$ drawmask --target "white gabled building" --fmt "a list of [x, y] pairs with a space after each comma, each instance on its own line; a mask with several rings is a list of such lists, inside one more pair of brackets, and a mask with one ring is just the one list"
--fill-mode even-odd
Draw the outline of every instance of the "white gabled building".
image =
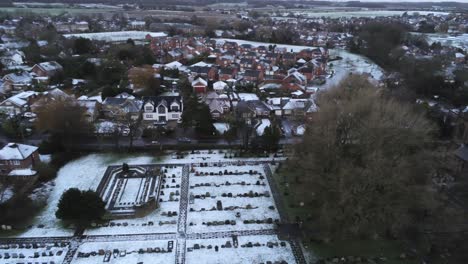
[[143, 120], [146, 121], [162, 122], [162, 123], [170, 121], [176, 121], [180, 119], [182, 115], [183, 109], [183, 98], [179, 95], [167, 95], [169, 96], [164, 96], [148, 97], [144, 98], [143, 111]]

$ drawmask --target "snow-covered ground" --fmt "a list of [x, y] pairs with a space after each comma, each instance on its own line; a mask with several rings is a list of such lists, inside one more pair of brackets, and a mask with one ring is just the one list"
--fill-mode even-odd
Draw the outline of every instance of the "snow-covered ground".
[[[156, 157], [141, 155], [137, 156], [127, 155], [127, 156], [108, 154], [92, 154], [70, 162], [59, 170], [57, 178], [52, 182], [45, 185], [43, 189], [37, 191], [35, 195], [43, 197], [48, 195], [46, 206], [39, 215], [35, 217], [33, 226], [21, 234], [20, 237], [63, 236], [71, 236], [75, 230], [65, 227], [55, 216], [59, 199], [63, 192], [70, 188], [77, 188], [83, 190], [96, 190], [106, 170], [109, 165], [120, 165], [124, 162], [130, 164], [151, 164], [158, 163], [173, 164], [228, 161], [235, 161], [232, 159], [226, 159], [223, 151], [213, 150], [210, 155], [208, 151], [197, 151], [196, 153], [187, 155], [183, 158], [177, 160], [175, 154], [169, 153], [162, 157]], [[168, 211], [174, 212], [178, 212], [179, 208], [178, 196], [173, 195], [172, 202], [170, 199], [171, 193], [176, 193], [180, 188], [172, 187], [168, 189], [162, 189], [163, 193], [159, 198], [163, 200], [160, 204], [159, 208], [150, 214], [142, 218], [114, 220], [104, 226], [86, 230], [84, 234], [91, 235], [117, 234], [153, 233], [162, 232], [174, 232], [177, 227], [177, 216], [170, 217], [165, 215]], [[169, 169], [167, 175], [176, 175], [174, 179], [175, 183], [169, 182], [170, 186], [180, 185], [180, 179], [182, 171], [181, 166]], [[259, 158], [255, 160], [271, 160], [271, 156], [267, 158]], [[249, 160], [249, 158], [239, 158], [235, 160]]]
[[31, 244], [22, 244], [21, 248], [16, 244], [2, 244], [0, 247], [0, 263], [6, 263], [4, 264], [13, 263], [62, 263], [69, 248], [64, 244], [62, 245], [46, 244], [41, 245], [38, 247]]
[[[271, 217], [271, 221], [279, 220], [279, 215], [274, 202], [268, 182], [265, 176], [263, 165], [244, 165], [240, 166], [232, 165], [225, 165], [221, 167], [203, 167], [193, 166], [190, 175], [190, 186], [189, 193], [194, 199], [190, 199], [189, 206], [189, 211], [187, 219], [187, 229], [189, 233], [249, 230], [274, 229], [274, 222], [266, 223], [243, 223], [247, 220], [266, 220]], [[213, 221], [229, 221], [229, 224], [222, 224], [212, 225]], [[222, 208], [216, 208], [219, 202]], [[246, 194], [253, 194], [250, 196], [244, 197]], [[207, 172], [210, 176], [204, 176]], [[211, 177], [212, 174], [219, 174]], [[266, 193], [268, 197], [262, 195]], [[233, 210], [228, 210], [230, 206]], [[219, 176], [220, 171], [223, 175]], [[224, 172], [233, 172], [226, 174]], [[235, 210], [234, 207], [240, 207]]]
[[119, 156], [102, 154], [92, 154], [69, 163], [60, 169], [55, 180], [55, 185], [47, 200], [47, 205], [35, 219], [33, 227], [20, 235], [26, 237], [55, 236], [69, 236], [73, 234], [74, 230], [66, 228], [62, 225], [61, 221], [54, 217], [58, 202], [63, 192], [70, 188], [77, 188], [83, 190], [96, 190], [97, 187], [108, 165], [120, 165], [124, 162], [131, 164], [144, 164], [153, 162], [153, 157], [145, 156], [134, 157], [130, 156], [119, 158]]
[[345, 50], [339, 49], [330, 49], [330, 56], [334, 57], [338, 56], [344, 59], [329, 62], [329, 71], [333, 71], [333, 76], [327, 80], [325, 84], [316, 86], [322, 89], [326, 89], [334, 86], [338, 84], [342, 80], [346, 77], [351, 74], [369, 74], [372, 79], [377, 80], [381, 80], [384, 76], [384, 72], [382, 68], [373, 62], [369, 59], [363, 56], [351, 53]]
[[[244, 236], [238, 237], [238, 247], [234, 248], [233, 240], [229, 238], [194, 240], [189, 240], [186, 245], [187, 249], [186, 258], [186, 263], [191, 264], [196, 264], [200, 263], [207, 264], [235, 264], [258, 263], [265, 263], [270, 260], [273, 263], [284, 261], [291, 264], [296, 262], [295, 261], [290, 245], [286, 242], [282, 245], [276, 236]], [[226, 247], [226, 242], [229, 242], [231, 246]], [[198, 244], [197, 248], [200, 247], [200, 249], [194, 249], [196, 244]], [[218, 246], [218, 251], [217, 253], [214, 246]], [[207, 248], [211, 245], [210, 249]]]
[[[72, 261], [73, 264], [79, 264], [102, 263], [107, 257], [108, 259], [107, 263], [120, 263], [125, 264], [129, 263], [160, 264], [175, 263], [175, 249], [172, 249], [169, 253], [168, 246], [169, 240], [152, 240], [148, 241], [117, 242], [95, 242], [85, 243], [79, 247]], [[175, 241], [171, 242], [175, 245]]]

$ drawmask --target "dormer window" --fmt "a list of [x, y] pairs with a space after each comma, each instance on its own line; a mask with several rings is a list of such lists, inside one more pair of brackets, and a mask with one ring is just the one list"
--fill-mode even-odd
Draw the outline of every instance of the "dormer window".
[[161, 114], [162, 114], [166, 113], [166, 108], [164, 106], [160, 105], [158, 108], [158, 113]]
[[145, 111], [149, 112], [152, 111], [153, 111], [153, 106], [149, 105], [146, 105], [145, 107]]

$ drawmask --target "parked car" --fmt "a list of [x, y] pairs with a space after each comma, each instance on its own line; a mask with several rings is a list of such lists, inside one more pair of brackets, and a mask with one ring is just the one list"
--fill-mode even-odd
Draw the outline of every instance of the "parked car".
[[31, 112], [25, 112], [23, 115], [23, 117], [28, 118], [35, 118], [36, 116], [36, 114]]
[[124, 136], [128, 136], [130, 132], [130, 129], [126, 128], [124, 129], [122, 129], [121, 134]]
[[176, 140], [180, 143], [191, 143], [191, 139], [190, 139], [186, 137], [181, 137]]

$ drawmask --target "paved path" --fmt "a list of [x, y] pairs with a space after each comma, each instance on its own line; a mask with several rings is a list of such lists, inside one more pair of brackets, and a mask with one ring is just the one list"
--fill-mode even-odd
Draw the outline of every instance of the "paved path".
[[[181, 193], [180, 197], [177, 232], [171, 233], [124, 234], [120, 235], [84, 235], [80, 234], [70, 237], [35, 237], [13, 238], [0, 238], [0, 244], [64, 243], [68, 244], [68, 250], [65, 256], [63, 264], [67, 264], [71, 263], [80, 245], [90, 242], [142, 241], [159, 240], [175, 240], [175, 264], [185, 264], [186, 246], [186, 240], [224, 238], [230, 238], [233, 236], [277, 235], [277, 229], [251, 230], [217, 232], [195, 233], [186, 234], [186, 225], [188, 208], [189, 180], [190, 168], [192, 164], [156, 164], [159, 166], [170, 165], [183, 166], [183, 171], [181, 181]], [[215, 162], [216, 164], [231, 165], [241, 164], [252, 165], [263, 165], [266, 177], [269, 183], [273, 198], [280, 215], [281, 222], [289, 222], [288, 216], [285, 211], [281, 196], [275, 182], [269, 165], [271, 161], [236, 161], [234, 162]], [[297, 264], [306, 264], [306, 263], [299, 240], [290, 239], [289, 242]]]

